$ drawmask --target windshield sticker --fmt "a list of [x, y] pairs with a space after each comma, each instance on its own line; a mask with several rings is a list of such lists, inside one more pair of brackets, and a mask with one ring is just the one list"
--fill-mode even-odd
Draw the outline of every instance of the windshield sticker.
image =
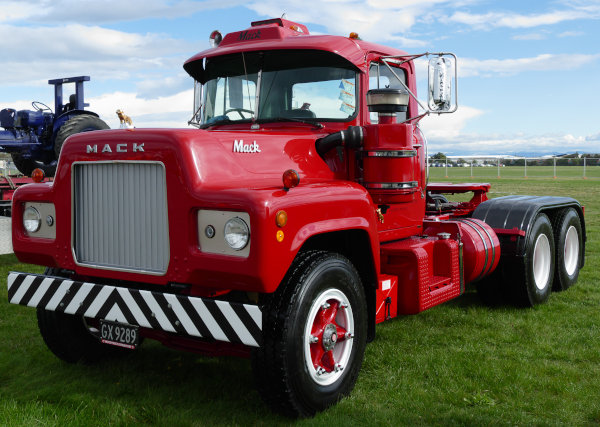
[[343, 102], [342, 101], [342, 105], [340, 107], [340, 111], [341, 111], [349, 115], [355, 114], [354, 113], [355, 109], [354, 105], [351, 105], [347, 103]]
[[355, 84], [352, 82], [348, 80], [344, 79], [342, 79], [339, 87], [343, 90], [350, 93], [355, 93]]
[[339, 99], [345, 103], [351, 104], [352, 106], [355, 102], [355, 99], [354, 94], [341, 90], [340, 92]]
[[354, 83], [351, 82], [345, 79], [342, 79], [339, 86], [340, 90], [339, 98], [342, 102], [339, 110], [349, 115], [354, 114], [355, 108], [355, 96]]

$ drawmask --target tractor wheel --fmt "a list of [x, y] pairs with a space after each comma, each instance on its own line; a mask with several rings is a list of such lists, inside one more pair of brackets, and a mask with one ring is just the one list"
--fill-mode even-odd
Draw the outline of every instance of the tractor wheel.
[[353, 389], [361, 367], [366, 344], [367, 320], [364, 291], [359, 275], [349, 260], [337, 254], [320, 251], [313, 251], [300, 254], [279, 288], [266, 304], [264, 313], [263, 346], [253, 353], [253, 369], [258, 388], [264, 400], [276, 411], [292, 417], [302, 417], [311, 416], [335, 403]]
[[25, 158], [19, 153], [11, 153], [12, 160], [18, 170], [24, 175], [29, 177], [35, 168], [41, 168], [44, 172], [45, 176], [50, 177], [54, 176], [56, 169], [57, 161], [53, 159], [50, 163], [45, 163], [29, 158]]
[[90, 131], [110, 129], [108, 125], [104, 121], [97, 117], [89, 114], [83, 114], [74, 117], [66, 121], [59, 130], [56, 135], [54, 148], [57, 161], [59, 158], [62, 147], [66, 139], [73, 134]]
[[555, 265], [555, 249], [553, 232], [549, 218], [544, 214], [539, 214], [532, 225], [526, 245], [524, 257], [515, 259], [512, 265], [503, 266], [503, 272], [505, 281], [513, 286], [513, 295], [518, 305], [531, 306], [543, 303], [547, 300], [551, 292]]
[[[90, 363], [121, 354], [126, 354], [127, 350], [101, 343], [100, 339], [94, 336], [94, 329], [88, 325], [83, 317], [59, 312], [46, 310], [42, 307], [37, 307], [38, 326], [43, 339], [48, 348], [60, 359], [69, 363], [75, 363], [79, 362]], [[47, 268], [44, 274], [61, 277], [66, 277], [61, 270]]]
[[573, 208], [567, 208], [559, 212], [554, 221], [554, 232], [556, 255], [555, 274], [553, 288], [554, 291], [562, 291], [567, 289], [577, 281], [580, 267], [582, 263], [583, 251], [583, 236], [581, 224], [579, 216]]

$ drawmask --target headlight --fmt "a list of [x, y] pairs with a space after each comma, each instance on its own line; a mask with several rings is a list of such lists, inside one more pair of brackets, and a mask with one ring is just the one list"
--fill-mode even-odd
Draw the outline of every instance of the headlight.
[[29, 233], [33, 233], [39, 230], [41, 225], [41, 216], [36, 208], [30, 206], [25, 209], [23, 216], [23, 223], [24, 227]]
[[245, 221], [238, 217], [234, 217], [226, 222], [224, 229], [224, 238], [227, 243], [232, 249], [237, 250], [242, 250], [248, 244], [249, 238], [249, 228]]

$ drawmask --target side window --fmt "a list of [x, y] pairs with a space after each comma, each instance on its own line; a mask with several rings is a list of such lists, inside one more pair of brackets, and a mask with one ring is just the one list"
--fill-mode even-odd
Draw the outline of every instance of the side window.
[[[372, 63], [369, 70], [369, 89], [390, 88], [404, 88], [398, 80], [385, 64]], [[397, 76], [401, 78], [403, 83], [406, 83], [405, 72], [400, 68], [394, 68], [394, 71]], [[397, 122], [401, 122], [407, 120], [407, 112], [397, 112]], [[370, 115], [370, 119], [371, 123], [378, 123], [378, 114], [371, 112]]]

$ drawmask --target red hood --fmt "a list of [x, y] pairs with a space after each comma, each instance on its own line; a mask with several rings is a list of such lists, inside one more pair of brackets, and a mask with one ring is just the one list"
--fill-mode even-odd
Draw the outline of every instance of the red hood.
[[315, 140], [322, 135], [308, 134], [301, 135], [287, 131], [242, 132], [238, 131], [211, 131], [192, 129], [129, 129], [80, 133], [69, 138], [63, 148], [56, 180], [64, 177], [73, 162], [96, 161], [160, 161], [168, 167], [178, 166], [179, 171], [172, 171], [181, 174], [191, 185], [215, 188], [280, 186], [283, 172], [288, 169], [294, 169], [299, 172], [302, 182], [333, 179], [333, 173], [315, 151]]

